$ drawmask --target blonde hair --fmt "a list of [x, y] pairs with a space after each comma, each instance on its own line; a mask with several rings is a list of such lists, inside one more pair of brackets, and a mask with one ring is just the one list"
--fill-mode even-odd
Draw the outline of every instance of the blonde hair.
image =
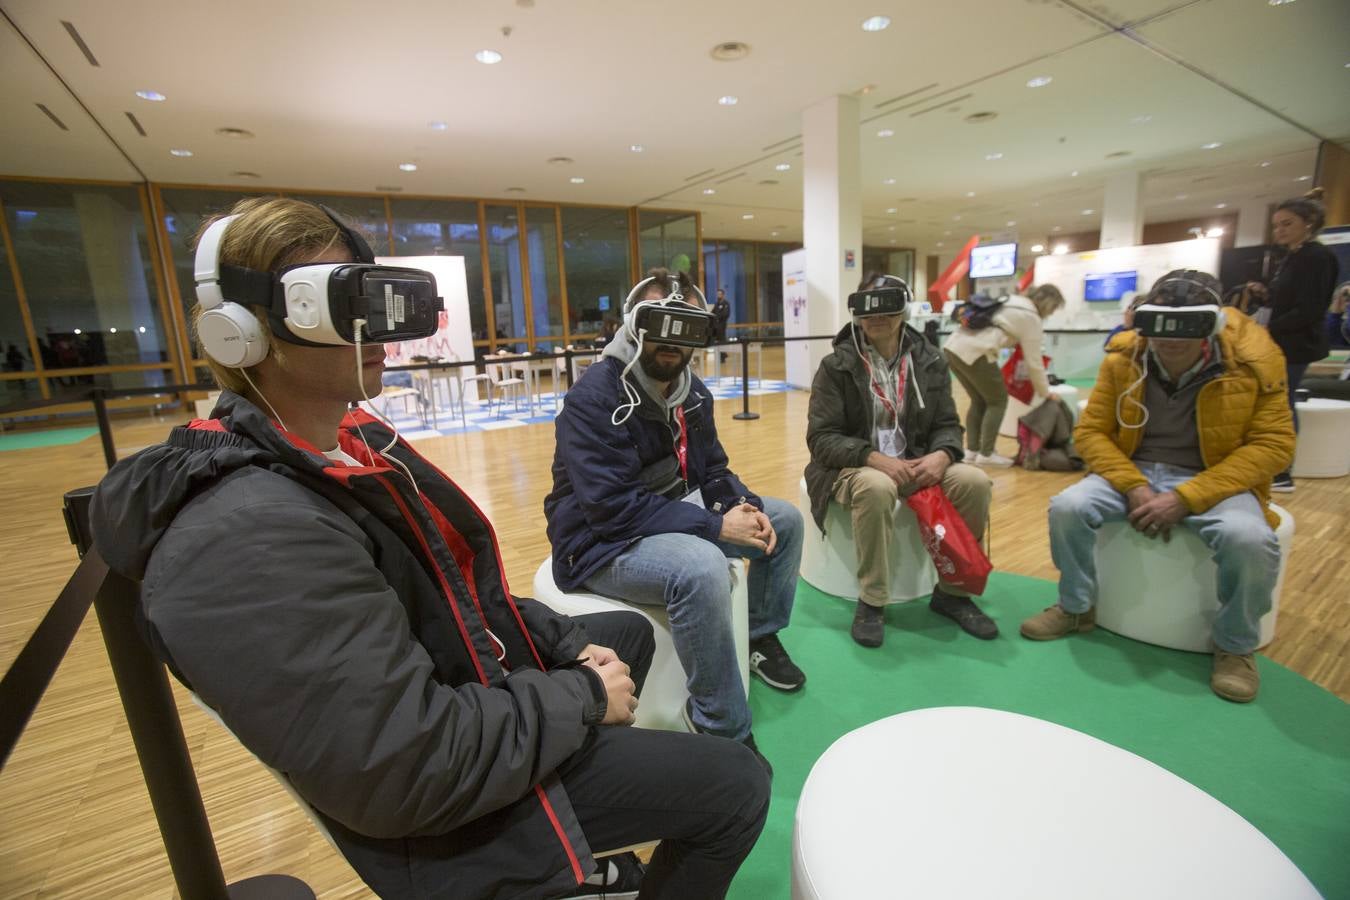
[[[226, 215], [239, 217], [228, 225], [220, 243], [219, 262], [223, 265], [239, 266], [259, 271], [273, 271], [322, 254], [342, 239], [341, 231], [322, 209], [311, 203], [294, 198], [274, 197], [259, 197], [239, 201]], [[248, 382], [239, 370], [225, 366], [206, 355], [206, 362], [218, 386], [244, 396], [250, 393]], [[271, 340], [271, 331], [266, 314], [262, 310], [253, 309], [264, 334], [268, 339], [269, 356], [281, 361], [284, 354], [277, 341]], [[194, 249], [209, 226], [222, 217], [218, 216], [204, 222], [193, 243]], [[198, 304], [192, 310], [193, 336], [202, 311]]]
[[1043, 284], [1036, 287], [1029, 293], [1029, 298], [1037, 308], [1041, 317], [1045, 318], [1064, 307], [1066, 301], [1059, 289], [1054, 284]]

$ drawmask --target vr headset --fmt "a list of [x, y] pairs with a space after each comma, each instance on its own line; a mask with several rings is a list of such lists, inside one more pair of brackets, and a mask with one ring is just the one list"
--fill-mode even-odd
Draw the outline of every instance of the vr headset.
[[[1221, 296], [1211, 285], [1189, 275], [1201, 273], [1192, 270], [1158, 283], [1150, 292], [1147, 302], [1134, 310], [1133, 326], [1144, 337], [1168, 339], [1203, 339], [1219, 334], [1225, 323]], [[1207, 295], [1214, 303], [1193, 304], [1198, 295]]]
[[639, 343], [643, 339], [674, 346], [700, 348], [709, 347], [714, 335], [714, 316], [708, 311], [706, 298], [696, 285], [689, 285], [702, 303], [703, 309], [689, 306], [680, 290], [679, 281], [672, 279], [672, 293], [664, 298], [634, 301], [647, 286], [656, 281], [656, 277], [648, 277], [637, 283], [625, 300], [625, 326], [634, 342]]
[[912, 298], [910, 290], [903, 280], [892, 276], [885, 276], [877, 279], [875, 286], [850, 294], [846, 303], [851, 315], [855, 317], [865, 317], [881, 315], [894, 315], [904, 313]]
[[444, 301], [438, 295], [434, 276], [425, 270], [378, 265], [368, 244], [332, 211], [318, 205], [340, 230], [356, 263], [303, 264], [272, 272], [219, 264], [219, 245], [234, 215], [214, 222], [202, 237], [195, 256], [196, 293], [202, 312], [196, 327], [202, 350], [226, 367], [249, 367], [267, 357], [267, 338], [249, 307], [265, 310], [273, 336], [282, 341], [303, 346], [345, 346], [357, 343], [356, 323], [360, 320], [360, 343], [387, 343], [428, 337], [436, 333]]

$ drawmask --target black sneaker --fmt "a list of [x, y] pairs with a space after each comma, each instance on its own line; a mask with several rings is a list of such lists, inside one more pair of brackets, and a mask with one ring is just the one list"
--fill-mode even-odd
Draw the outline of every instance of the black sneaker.
[[631, 851], [597, 859], [597, 870], [569, 893], [559, 895], [560, 900], [586, 900], [590, 898], [610, 900], [626, 900], [637, 897], [646, 868]]
[[771, 687], [787, 692], [795, 692], [805, 684], [806, 676], [791, 660], [775, 633], [750, 641], [750, 671]]
[[953, 596], [935, 588], [930, 599], [930, 609], [934, 612], [953, 620], [966, 632], [979, 639], [990, 640], [997, 637], [998, 631], [996, 623], [979, 609], [970, 598]]
[[884, 638], [885, 614], [885, 608], [870, 605], [859, 599], [851, 629], [851, 637], [859, 644], [865, 647], [874, 648], [881, 646]]
[[1294, 482], [1291, 475], [1287, 472], [1276, 475], [1272, 482], [1271, 491], [1281, 493], [1292, 493], [1295, 488]]
[[[773, 775], [773, 768], [767, 759], [760, 753], [752, 734], [748, 734], [740, 743], [749, 748], [772, 781]], [[708, 734], [712, 736], [716, 736], [700, 728], [693, 722], [691, 708], [693, 698], [687, 698], [682, 710], [683, 720], [689, 732], [696, 734]]]

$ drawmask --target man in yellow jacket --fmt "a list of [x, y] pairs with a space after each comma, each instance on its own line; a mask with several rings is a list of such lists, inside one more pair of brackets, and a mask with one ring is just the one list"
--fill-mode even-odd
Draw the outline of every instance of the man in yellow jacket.
[[[1210, 686], [1220, 697], [1240, 703], [1252, 700], [1260, 687], [1254, 658], [1261, 618], [1270, 608], [1279, 562], [1279, 548], [1272, 527], [1278, 521], [1268, 508], [1271, 479], [1292, 460], [1296, 439], [1285, 393], [1285, 360], [1265, 330], [1237, 310], [1212, 310], [1218, 322], [1208, 336], [1179, 339], [1141, 336], [1135, 329], [1120, 333], [1109, 344], [1089, 403], [1075, 432], [1075, 445], [1093, 473], [1051, 499], [1049, 517], [1052, 558], [1060, 572], [1059, 603], [1023, 622], [1020, 632], [1029, 639], [1050, 640], [1094, 628], [1097, 585], [1094, 555], [1095, 531], [1105, 522], [1125, 520], [1147, 537], [1168, 540], [1173, 526], [1194, 530], [1213, 552], [1218, 568], [1217, 588], [1220, 607], [1211, 633], [1216, 648]], [[1177, 307], [1219, 307], [1223, 290], [1216, 278], [1199, 272], [1177, 270], [1159, 279], [1150, 293], [1148, 304]]]

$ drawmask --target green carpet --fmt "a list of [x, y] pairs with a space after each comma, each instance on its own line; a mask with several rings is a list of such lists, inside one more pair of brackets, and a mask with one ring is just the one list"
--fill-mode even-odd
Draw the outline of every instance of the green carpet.
[[1081, 390], [1082, 394], [1081, 399], [1086, 399], [1086, 394], [1090, 393], [1095, 384], [1096, 376], [1090, 377], [1064, 379], [1066, 383]]
[[73, 428], [53, 429], [5, 434], [0, 436], [0, 451], [29, 449], [72, 444], [98, 434], [97, 427], [75, 427]]
[[886, 644], [877, 651], [857, 646], [848, 635], [854, 605], [800, 583], [791, 627], [782, 633], [785, 645], [809, 678], [801, 695], [782, 695], [753, 678], [751, 697], [757, 743], [775, 767], [773, 799], [767, 827], [733, 884], [730, 897], [751, 900], [789, 897], [792, 831], [797, 798], [812, 764], [838, 737], [865, 724], [906, 710], [962, 704], [1014, 711], [1077, 729], [1157, 763], [1235, 810], [1281, 848], [1327, 898], [1350, 898], [1350, 705], [1278, 664], [1261, 657], [1262, 693], [1252, 705], [1231, 704], [1214, 697], [1208, 686], [1210, 656], [1163, 649], [1113, 635], [1103, 630], [1055, 642], [1032, 643], [1016, 633], [1020, 620], [1054, 602], [1054, 586], [1044, 580], [994, 573], [983, 608], [1000, 624], [1000, 639], [980, 642], [929, 611], [925, 600], [888, 608]]

